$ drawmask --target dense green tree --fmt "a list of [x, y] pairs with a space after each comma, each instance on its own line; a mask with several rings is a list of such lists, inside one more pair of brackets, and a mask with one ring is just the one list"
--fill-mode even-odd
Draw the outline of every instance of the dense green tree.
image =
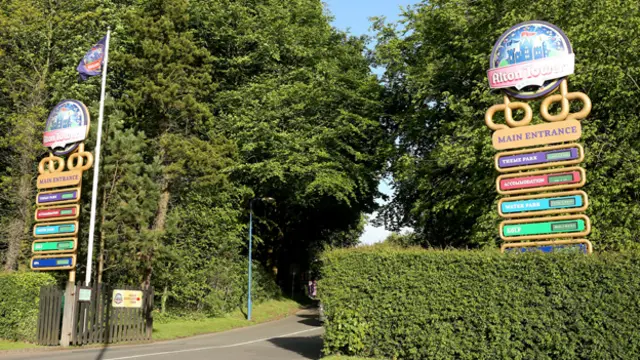
[[272, 1], [273, 6], [257, 7], [256, 14], [241, 22], [246, 29], [234, 33], [233, 64], [243, 58], [242, 66], [260, 70], [252, 78], [240, 77], [241, 84], [235, 87], [225, 84], [217, 96], [218, 121], [226, 135], [237, 142], [244, 162], [234, 169], [234, 174], [241, 182], [250, 184], [256, 195], [276, 198], [276, 209], [267, 216], [273, 223], [262, 231], [270, 233], [258, 254], [266, 262], [276, 266], [281, 280], [290, 280], [290, 270], [298, 269], [298, 274], [304, 271], [312, 256], [308, 250], [318, 248], [317, 244], [327, 243], [333, 231], [344, 232], [359, 226], [362, 212], [371, 212], [376, 206], [373, 200], [378, 194], [377, 185], [384, 162], [387, 138], [379, 123], [381, 87], [368, 68], [369, 63], [362, 55], [365, 49], [364, 40], [347, 36], [331, 28], [319, 1], [298, 1], [282, 3]]
[[149, 152], [148, 139], [141, 133], [137, 133], [132, 129], [120, 130], [121, 124], [117, 122], [119, 113], [112, 117], [111, 130], [108, 134], [101, 177], [103, 183], [101, 197], [101, 214], [97, 273], [98, 281], [102, 282], [102, 274], [107, 275], [107, 283], [126, 282], [137, 285], [143, 282], [143, 276], [148, 268], [152, 267], [153, 255], [163, 251], [160, 234], [151, 227], [158, 205], [160, 194], [160, 188], [156, 182], [161, 171], [158, 157], [153, 158]]
[[[597, 249], [615, 249], [636, 246], [640, 237], [638, 194], [638, 167], [635, 161], [638, 153], [640, 129], [638, 104], [640, 63], [636, 47], [640, 30], [639, 3], [630, 1], [582, 0], [568, 2], [551, 0], [528, 2], [506, 0], [456, 1], [438, 0], [423, 2], [404, 12], [401, 24], [376, 23], [378, 34], [377, 61], [388, 68], [384, 78], [389, 93], [386, 98], [388, 115], [385, 120], [398, 137], [398, 145], [391, 169], [395, 180], [395, 199], [385, 209], [384, 218], [392, 227], [412, 226], [424, 245], [495, 246], [498, 239], [495, 182], [497, 173], [493, 168], [493, 151], [490, 141], [491, 131], [485, 127], [483, 119], [485, 110], [502, 100], [490, 92], [486, 75], [491, 48], [500, 34], [519, 22], [537, 19], [551, 22], [564, 30], [572, 43], [576, 56], [576, 71], [569, 79], [569, 89], [589, 94], [594, 105], [590, 116], [583, 121], [583, 137], [580, 141], [585, 144], [588, 185], [584, 189], [590, 195], [591, 205], [587, 212], [594, 224], [592, 239]], [[534, 109], [535, 121], [540, 121]]]

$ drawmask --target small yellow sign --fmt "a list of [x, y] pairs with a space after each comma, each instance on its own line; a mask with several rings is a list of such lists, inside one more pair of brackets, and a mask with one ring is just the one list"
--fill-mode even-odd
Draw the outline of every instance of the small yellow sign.
[[49, 173], [43, 174], [38, 176], [37, 181], [37, 189], [44, 189], [64, 187], [71, 186], [78, 186], [82, 179], [82, 170], [72, 170], [70, 171], [65, 171], [53, 173]]
[[530, 146], [550, 144], [578, 140], [582, 134], [580, 121], [573, 120], [568, 120], [534, 125], [503, 129], [498, 130], [494, 132], [492, 137], [494, 149], [501, 150], [528, 147]]
[[142, 308], [143, 295], [143, 291], [127, 290], [114, 290], [112, 298], [112, 307], [119, 308]]

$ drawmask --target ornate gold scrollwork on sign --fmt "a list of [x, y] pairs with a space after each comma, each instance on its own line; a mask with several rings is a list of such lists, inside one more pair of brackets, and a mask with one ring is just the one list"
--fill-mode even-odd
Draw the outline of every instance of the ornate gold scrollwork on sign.
[[[543, 119], [550, 122], [554, 122], [574, 119], [581, 120], [587, 117], [591, 113], [592, 105], [590, 98], [585, 94], [581, 92], [568, 92], [568, 88], [566, 79], [561, 82], [560, 89], [560, 94], [556, 94], [550, 95], [543, 99], [540, 108], [540, 113]], [[532, 118], [532, 110], [528, 103], [524, 102], [512, 102], [508, 96], [504, 94], [503, 99], [504, 103], [491, 106], [485, 113], [485, 124], [491, 129], [495, 131], [510, 128], [525, 126], [531, 122]], [[583, 103], [583, 107], [580, 111], [573, 113], [570, 112], [570, 101], [577, 100]], [[493, 119], [495, 113], [503, 111], [507, 125], [501, 124], [496, 124]], [[560, 103], [561, 109], [560, 113], [554, 115], [550, 114], [549, 110], [553, 103]], [[521, 109], [525, 113], [523, 119], [516, 121], [513, 117], [513, 110]]]
[[[528, 103], [524, 102], [512, 102], [507, 95], [503, 95], [504, 103], [495, 105], [489, 108], [485, 114], [485, 122], [488, 127], [493, 130], [507, 129], [509, 127], [516, 127], [528, 125], [532, 119], [532, 110]], [[493, 120], [494, 113], [504, 111], [505, 120], [508, 125], [496, 124]], [[515, 120], [513, 117], [513, 111], [518, 109], [522, 109], [525, 113], [523, 120]]]
[[[577, 120], [581, 120], [587, 117], [591, 111], [592, 105], [590, 98], [585, 94], [581, 92], [573, 92], [569, 93], [568, 90], [567, 80], [565, 79], [561, 82], [560, 89], [560, 94], [554, 94], [547, 97], [541, 102], [540, 112], [543, 118], [547, 121], [559, 121], [575, 119]], [[582, 102], [583, 106], [581, 110], [575, 113], [570, 113], [570, 100], [578, 100]], [[555, 102], [560, 102], [561, 106], [560, 114], [554, 115], [549, 114], [549, 107]]]
[[62, 157], [55, 156], [51, 153], [49, 153], [49, 156], [42, 159], [39, 163], [38, 170], [40, 175], [48, 173], [50, 174], [53, 173], [58, 173], [64, 171], [65, 165], [65, 161]]
[[84, 151], [84, 143], [80, 143], [77, 152], [70, 155], [67, 161], [67, 166], [69, 170], [80, 170], [85, 171], [89, 169], [93, 164], [93, 156], [91, 152]]

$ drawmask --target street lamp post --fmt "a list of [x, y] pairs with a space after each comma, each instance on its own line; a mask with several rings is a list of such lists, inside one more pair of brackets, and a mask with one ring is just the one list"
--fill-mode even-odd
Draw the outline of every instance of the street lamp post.
[[253, 215], [252, 205], [254, 200], [261, 200], [267, 202], [274, 202], [274, 198], [268, 197], [256, 198], [258, 197], [251, 199], [249, 204], [250, 210], [249, 233], [249, 240], [248, 263], [248, 303], [247, 320], [249, 321], [251, 320], [252, 306], [251, 292], [252, 286], [252, 213]]

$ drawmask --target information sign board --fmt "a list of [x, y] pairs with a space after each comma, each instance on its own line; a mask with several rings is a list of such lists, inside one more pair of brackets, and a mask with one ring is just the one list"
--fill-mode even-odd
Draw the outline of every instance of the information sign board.
[[77, 234], [78, 230], [78, 221], [67, 221], [69, 222], [47, 223], [35, 224], [33, 232], [34, 237], [39, 237], [43, 238], [47, 237], [68, 236], [73, 236]]
[[80, 184], [82, 179], [82, 170], [71, 170], [69, 171], [65, 171], [53, 173], [46, 173], [38, 176], [37, 181], [37, 189], [46, 189], [63, 187], [72, 186], [76, 186]]
[[565, 189], [573, 189], [581, 187], [586, 183], [586, 175], [584, 169], [579, 167], [569, 167], [571, 168], [543, 170], [521, 173], [502, 175], [497, 178], [496, 183], [497, 191], [501, 194], [514, 194], [529, 193], [543, 190], [547, 191]]
[[497, 150], [503, 150], [520, 148], [541, 145], [559, 143], [570, 141], [579, 140], [582, 134], [580, 121], [575, 120], [567, 120], [563, 121], [511, 128], [503, 129], [495, 131], [492, 136], [493, 147]]
[[71, 188], [62, 190], [46, 191], [41, 192], [37, 194], [36, 200], [36, 204], [40, 206], [54, 205], [61, 204], [78, 202], [80, 198], [80, 187], [76, 188]]
[[566, 251], [577, 250], [591, 255], [593, 248], [591, 242], [585, 239], [576, 239], [574, 240], [541, 241], [514, 243], [506, 243], [501, 246], [501, 252], [515, 252], [519, 253], [526, 252], [537, 252], [535, 251], [546, 253], [558, 251]]
[[79, 205], [68, 205], [66, 206], [61, 206], [44, 208], [40, 208], [36, 209], [35, 214], [35, 221], [40, 221], [51, 220], [55, 221], [62, 220], [68, 220], [77, 219], [79, 215]]
[[588, 235], [591, 230], [591, 226], [589, 218], [584, 215], [567, 215], [554, 217], [511, 220], [503, 221], [500, 225], [500, 235], [503, 240], [508, 241], [514, 241], [540, 239], [545, 239], [563, 237], [582, 237]]
[[142, 308], [143, 292], [135, 290], [114, 290], [112, 298], [112, 307], [119, 308]]
[[71, 270], [75, 268], [76, 262], [76, 254], [68, 255], [63, 255], [52, 255], [36, 256], [32, 257], [30, 263], [31, 270]]
[[578, 144], [566, 144], [568, 145], [550, 146], [541, 148], [520, 150], [504, 152], [496, 154], [495, 159], [495, 166], [498, 171], [503, 173], [507, 172], [511, 172], [562, 165], [574, 165], [583, 161], [584, 157], [584, 151], [582, 146]]
[[580, 212], [584, 211], [588, 206], [588, 196], [582, 191], [571, 191], [569, 192], [547, 193], [506, 198], [501, 199], [498, 204], [498, 211], [501, 217], [513, 217], [536, 216], [552, 214]]
[[77, 238], [58, 238], [54, 239], [36, 240], [32, 243], [32, 252], [35, 254], [45, 254], [68, 253], [74, 253], [77, 249]]

